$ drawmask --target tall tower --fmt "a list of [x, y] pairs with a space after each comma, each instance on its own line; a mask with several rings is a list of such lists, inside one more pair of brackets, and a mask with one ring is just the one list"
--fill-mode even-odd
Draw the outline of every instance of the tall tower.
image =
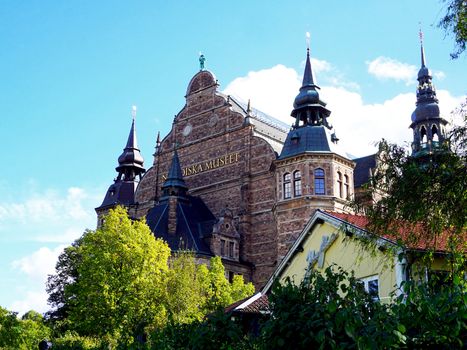
[[353, 194], [353, 169], [355, 165], [344, 152], [339, 149], [338, 140], [335, 133], [331, 133], [332, 127], [327, 121], [331, 113], [326, 107], [326, 103], [319, 96], [319, 88], [315, 81], [311, 67], [309, 47], [308, 47], [302, 85], [295, 99], [291, 115], [294, 119], [294, 123], [288, 134], [281, 153], [275, 163], [276, 170], [277, 196], [276, 216], [278, 225], [278, 250], [279, 260], [284, 256], [297, 237], [312, 214], [317, 208], [333, 211], [344, 211], [348, 200]]
[[130, 211], [131, 216], [131, 210], [135, 205], [135, 193], [138, 183], [145, 171], [143, 165], [144, 161], [137, 144], [136, 132], [135, 125], [136, 107], [133, 106], [132, 114], [133, 118], [131, 127], [127, 142], [122, 154], [118, 158], [118, 165], [116, 168], [118, 175], [114, 182], [109, 188], [101, 205], [95, 209], [98, 217], [98, 226], [100, 226], [103, 215], [108, 212], [108, 210], [118, 205], [126, 206]]
[[412, 156], [417, 157], [421, 157], [433, 153], [442, 149], [446, 139], [446, 126], [447, 122], [444, 118], [440, 117], [440, 112], [435, 87], [432, 82], [432, 77], [431, 70], [427, 69], [423, 44], [423, 35], [420, 31], [421, 57], [421, 67], [417, 76], [418, 84], [416, 94], [417, 99], [416, 103], [416, 107], [411, 117], [412, 122], [410, 126], [413, 130]]

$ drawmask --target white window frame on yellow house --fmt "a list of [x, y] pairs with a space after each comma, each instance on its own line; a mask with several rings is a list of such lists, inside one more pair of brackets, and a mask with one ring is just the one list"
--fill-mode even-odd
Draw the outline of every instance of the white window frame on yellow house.
[[[362, 283], [365, 290], [374, 300], [380, 300], [379, 287], [379, 275], [377, 274], [362, 278], [359, 279], [361, 283]], [[376, 281], [377, 290], [377, 294], [376, 295], [372, 295], [370, 288], [370, 283]]]

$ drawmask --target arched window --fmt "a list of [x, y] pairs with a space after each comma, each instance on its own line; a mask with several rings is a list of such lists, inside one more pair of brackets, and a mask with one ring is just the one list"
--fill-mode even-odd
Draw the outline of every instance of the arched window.
[[341, 172], [338, 171], [337, 173], [338, 177], [337, 181], [338, 185], [339, 197], [342, 198], [343, 198], [343, 189], [342, 176]]
[[424, 126], [422, 126], [420, 130], [420, 134], [421, 140], [422, 143], [426, 143], [427, 141], [427, 135], [426, 130]]
[[291, 198], [291, 177], [290, 173], [286, 173], [283, 177], [283, 193], [284, 199], [288, 199]]
[[345, 191], [344, 195], [345, 193], [345, 198], [348, 199], [350, 198], [350, 194], [349, 179], [348, 175], [344, 175], [344, 181]]
[[316, 170], [315, 168], [314, 174], [315, 180], [314, 178], [315, 188], [315, 194], [318, 195], [325, 195], [325, 173], [323, 169], [319, 168], [317, 168]]
[[439, 142], [439, 139], [438, 130], [435, 124], [434, 126], [433, 124], [432, 129], [432, 141], [437, 142]]
[[296, 171], [293, 173], [294, 183], [294, 196], [297, 197], [302, 195], [301, 178], [301, 173], [300, 171]]

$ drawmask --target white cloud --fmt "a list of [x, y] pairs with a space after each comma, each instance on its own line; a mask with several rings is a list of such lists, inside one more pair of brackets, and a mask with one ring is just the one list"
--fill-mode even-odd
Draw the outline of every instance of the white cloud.
[[27, 256], [21, 258], [12, 262], [13, 268], [19, 270], [31, 278], [42, 282], [46, 282], [48, 274], [53, 274], [55, 270], [55, 265], [60, 254], [66, 246], [64, 244], [53, 249], [46, 247], [42, 247], [38, 250]]
[[293, 101], [298, 92], [300, 85], [300, 79], [297, 73], [294, 69], [286, 67], [280, 64], [268, 69], [249, 72], [246, 77], [241, 77], [237, 78], [227, 85], [224, 93], [233, 95], [238, 97], [245, 101], [251, 100], [252, 106], [291, 125], [292, 120], [288, 118], [292, 109]]
[[8, 308], [8, 309], [19, 313], [17, 314], [20, 316], [31, 310], [36, 311], [40, 313], [45, 313], [49, 308], [47, 304], [47, 300], [48, 296], [44, 289], [44, 291], [28, 291], [23, 299], [19, 300], [14, 300]]
[[[42, 312], [47, 310], [45, 284], [48, 275], [53, 273], [57, 259], [63, 248], [82, 235], [86, 228], [96, 228], [96, 215], [93, 209], [101, 202], [105, 189], [86, 189], [72, 186], [64, 191], [54, 189], [38, 190], [36, 185], [26, 185], [22, 188], [27, 189], [28, 197], [8, 201], [0, 199], [0, 245], [5, 242], [8, 246], [23, 251], [19, 254], [10, 250], [7, 255], [0, 256], [0, 261], [4, 267], [0, 271], [0, 279], [8, 281], [12, 288], [4, 289], [0, 292], [1, 302], [6, 305], [11, 305], [10, 309], [15, 311], [24, 312], [32, 309]], [[26, 247], [34, 247], [28, 252]], [[25, 246], [22, 242], [29, 242]]]
[[11, 304], [9, 309], [17, 312], [21, 315], [30, 310], [34, 310], [43, 313], [48, 310], [47, 301], [48, 296], [45, 290], [45, 284], [49, 275], [55, 273], [55, 267], [58, 257], [62, 252], [66, 245], [61, 245], [52, 249], [48, 247], [42, 247], [31, 254], [16, 260], [11, 263], [13, 269], [21, 273], [16, 277], [23, 282], [16, 285], [15, 299]]
[[394, 59], [382, 56], [380, 56], [375, 59], [371, 61], [366, 62], [368, 68], [368, 72], [376, 77], [376, 78], [384, 80], [387, 79], [392, 79], [398, 81], [403, 81], [408, 85], [414, 83], [417, 73], [418, 69], [416, 66], [400, 62]]
[[[407, 85], [415, 84], [418, 71], [419, 67], [405, 63], [400, 62], [394, 59], [382, 56], [380, 56], [375, 59], [371, 61], [367, 61], [366, 63], [368, 67], [368, 72], [372, 75], [381, 80], [385, 80], [390, 79], [398, 81], [403, 81]], [[436, 80], [443, 80], [446, 76], [444, 72], [440, 71], [433, 71], [432, 73]]]
[[[412, 135], [409, 125], [411, 120], [411, 115], [415, 107], [415, 94], [411, 93], [401, 94], [389, 98], [381, 103], [366, 104], [359, 92], [354, 91], [352, 83], [336, 77], [327, 81], [328, 85], [323, 85], [319, 96], [328, 103], [327, 107], [332, 111], [329, 121], [333, 124], [343, 149], [356, 156], [363, 156], [376, 152], [374, 144], [383, 138], [401, 144], [411, 141]], [[246, 77], [237, 78], [228, 85], [225, 92], [239, 97], [244, 100], [251, 99], [252, 106], [267, 113], [288, 124], [292, 124], [290, 113], [293, 107], [293, 101], [300, 86], [300, 77], [295, 70], [282, 65], [278, 65], [274, 67], [256, 72], [249, 72]], [[447, 91], [441, 89], [438, 93], [442, 115], [448, 117], [451, 110], [458, 106], [463, 98], [454, 97]]]
[[93, 208], [86, 205], [93, 201], [94, 206], [103, 196], [90, 195], [91, 191], [85, 191], [84, 189], [76, 187], [70, 187], [67, 191], [65, 195], [55, 190], [46, 190], [42, 192], [31, 192], [30, 196], [21, 202], [0, 202], [0, 224], [12, 220], [31, 223], [52, 222], [76, 221], [83, 222], [89, 222], [94, 216]]

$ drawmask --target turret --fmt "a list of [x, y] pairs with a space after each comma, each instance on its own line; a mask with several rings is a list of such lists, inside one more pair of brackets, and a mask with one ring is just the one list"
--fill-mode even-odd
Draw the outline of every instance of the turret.
[[446, 139], [446, 132], [445, 128], [447, 121], [440, 116], [439, 102], [436, 93], [435, 87], [432, 82], [432, 74], [426, 65], [425, 54], [423, 44], [423, 35], [420, 30], [421, 60], [421, 67], [417, 75], [418, 84], [416, 92], [416, 108], [412, 114], [410, 127], [413, 131], [412, 156], [418, 157], [435, 152], [442, 149]]
[[120, 205], [124, 206], [128, 208], [135, 204], [135, 194], [138, 183], [145, 171], [143, 164], [144, 164], [144, 160], [137, 145], [137, 141], [135, 125], [136, 106], [133, 106], [132, 113], [133, 118], [130, 131], [126, 145], [122, 153], [118, 158], [118, 166], [115, 168], [118, 174], [114, 182], [109, 188], [101, 205], [95, 209], [99, 217], [99, 218], [111, 208]]

